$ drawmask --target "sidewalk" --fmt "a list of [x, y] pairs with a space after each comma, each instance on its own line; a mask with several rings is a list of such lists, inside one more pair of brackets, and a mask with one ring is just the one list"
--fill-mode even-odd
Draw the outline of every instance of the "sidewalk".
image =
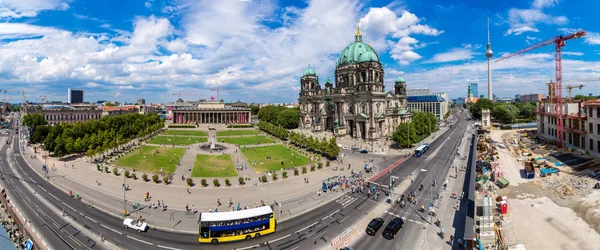
[[[237, 178], [231, 180], [233, 184], [231, 187], [200, 187], [200, 185], [190, 188], [188, 193], [186, 184], [176, 175], [171, 185], [157, 184], [149, 182], [136, 181], [112, 174], [100, 173], [94, 164], [84, 162], [80, 159], [66, 163], [68, 167], [54, 159], [47, 159], [50, 167], [53, 162], [57, 166], [55, 170], [50, 170], [48, 174], [51, 183], [67, 192], [79, 193], [83, 201], [88, 203], [113, 215], [118, 216], [123, 213], [123, 205], [124, 193], [121, 187], [124, 181], [128, 184], [130, 189], [125, 195], [127, 200], [125, 207], [132, 217], [142, 215], [152, 227], [195, 234], [198, 232], [198, 221], [199, 213], [185, 212], [185, 206], [194, 207], [200, 212], [214, 211], [217, 207], [217, 199], [221, 200], [222, 206], [218, 207], [219, 211], [229, 211], [228, 198], [232, 199], [234, 209], [239, 202], [242, 209], [246, 206], [250, 208], [264, 200], [268, 205], [276, 201], [282, 204], [282, 218], [278, 221], [285, 221], [317, 207], [340, 196], [342, 192], [329, 192], [317, 197], [317, 192], [321, 187], [321, 180], [331, 176], [350, 175], [350, 168], [343, 171], [333, 171], [331, 167], [297, 176], [293, 176], [293, 172], [288, 172], [291, 177], [266, 184], [259, 184], [255, 186], [250, 183], [241, 187], [237, 185]], [[36, 172], [43, 176], [42, 166], [43, 162], [42, 156], [39, 151], [36, 159], [31, 159], [33, 148], [26, 147], [23, 155], [25, 159]], [[149, 208], [149, 204], [162, 200], [169, 210], [165, 212]], [[363, 163], [354, 161], [350, 162], [346, 161], [344, 165], [349, 163], [353, 165], [354, 171], [360, 171]], [[145, 202], [143, 198], [146, 192], [150, 193], [151, 200]], [[137, 211], [133, 209], [133, 202], [139, 202], [141, 206]], [[304, 183], [304, 178], [309, 178], [309, 184]], [[172, 212], [176, 220], [170, 220]], [[70, 167], [75, 163], [75, 168]], [[332, 161], [332, 167], [336, 165]], [[278, 206], [275, 211], [279, 210]]]

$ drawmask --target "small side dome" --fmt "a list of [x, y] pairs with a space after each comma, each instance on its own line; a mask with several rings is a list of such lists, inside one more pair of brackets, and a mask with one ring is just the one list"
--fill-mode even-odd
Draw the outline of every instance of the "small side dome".
[[310, 67], [310, 64], [307, 69], [305, 69], [302, 76], [315, 76], [317, 75], [315, 71]]
[[399, 76], [395, 81], [396, 83], [400, 83], [405, 82], [405, 79], [401, 76]]

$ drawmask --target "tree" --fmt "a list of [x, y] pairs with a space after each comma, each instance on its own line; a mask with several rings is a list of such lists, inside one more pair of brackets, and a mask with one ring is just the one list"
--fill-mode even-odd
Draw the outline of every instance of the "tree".
[[244, 183], [244, 178], [243, 177], [239, 177], [238, 180], [239, 185], [243, 185]]
[[260, 109], [258, 106], [253, 103], [249, 105], [249, 107], [251, 110], [251, 114], [253, 115], [257, 115]]
[[515, 120], [519, 112], [519, 111], [514, 105], [506, 104], [497, 104], [492, 111], [492, 116], [499, 121], [506, 124], [511, 123]]
[[115, 103], [111, 102], [106, 102], [105, 101], [104, 106], [110, 107], [114, 107], [117, 105]]
[[476, 103], [471, 105], [469, 108], [470, 113], [471, 113], [474, 118], [481, 119], [481, 110], [484, 109], [489, 109], [491, 112], [494, 108], [494, 103], [490, 100], [486, 98], [480, 98]]
[[215, 187], [219, 187], [220, 185], [220, 184], [218, 179], [214, 179], [213, 182], [213, 184]]
[[189, 188], [190, 187], [194, 185], [193, 180], [193, 179], [188, 177], [186, 180], [186, 182]]
[[528, 103], [527, 104], [523, 104], [519, 109], [520, 109], [519, 115], [524, 118], [528, 119], [533, 120], [536, 118], [536, 112], [535, 114], [536, 107], [534, 104]]
[[155, 174], [152, 176], [152, 180], [156, 183], [158, 183], [159, 177], [157, 174]]
[[400, 146], [404, 148], [408, 148], [409, 147], [414, 143], [418, 142], [419, 138], [414, 127], [413, 123], [401, 123], [393, 133], [391, 138], [393, 142]]
[[280, 125], [285, 128], [288, 129], [293, 129], [298, 128], [300, 120], [299, 115], [299, 111], [296, 109], [284, 109], [286, 110], [279, 111], [276, 115], [275, 125]]
[[[326, 153], [330, 158], [335, 158], [339, 155], [340, 149], [337, 143], [337, 141], [335, 137], [332, 137], [329, 142], [328, 145], [328, 149]], [[329, 164], [326, 165], [329, 166]]]
[[23, 124], [29, 127], [35, 128], [35, 127], [48, 124], [47, 123], [47, 122], [42, 114], [36, 113], [32, 114], [28, 114], [23, 117]]
[[145, 172], [142, 176], [142, 178], [145, 182], [146, 181], [148, 180], [148, 176]]
[[225, 183], [228, 188], [231, 184], [230, 180], [227, 178], [226, 180], [225, 178]]
[[580, 94], [574, 96], [573, 100], [580, 101], [596, 100], [599, 98], [596, 96], [589, 96], [579, 95]]

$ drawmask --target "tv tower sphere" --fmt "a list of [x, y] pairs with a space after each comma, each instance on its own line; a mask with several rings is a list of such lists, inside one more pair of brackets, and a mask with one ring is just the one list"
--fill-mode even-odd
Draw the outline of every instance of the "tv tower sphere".
[[488, 59], [492, 57], [493, 55], [493, 53], [491, 49], [491, 46], [488, 42], [487, 47], [487, 48], [485, 52], [485, 55]]

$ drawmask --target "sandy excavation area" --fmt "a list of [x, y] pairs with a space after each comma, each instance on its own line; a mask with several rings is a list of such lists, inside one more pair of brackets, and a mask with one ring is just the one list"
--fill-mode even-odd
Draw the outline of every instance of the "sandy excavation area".
[[[528, 250], [548, 250], [552, 249], [561, 250], [565, 249], [600, 250], [600, 190], [587, 189], [583, 190], [573, 189], [570, 195], [566, 196], [556, 190], [563, 191], [564, 186], [560, 186], [576, 179], [595, 183], [591, 178], [583, 177], [578, 177], [565, 173], [542, 178], [538, 175], [533, 179], [526, 179], [521, 176], [522, 165], [513, 154], [502, 146], [502, 135], [508, 133], [514, 135], [514, 131], [500, 131], [496, 130], [491, 133], [492, 139], [497, 143], [499, 161], [504, 173], [504, 177], [511, 182], [509, 187], [499, 191], [497, 195], [506, 195], [509, 199], [509, 206], [507, 219], [503, 223], [503, 231], [506, 245], [523, 243]], [[571, 187], [567, 188], [571, 191]]]

